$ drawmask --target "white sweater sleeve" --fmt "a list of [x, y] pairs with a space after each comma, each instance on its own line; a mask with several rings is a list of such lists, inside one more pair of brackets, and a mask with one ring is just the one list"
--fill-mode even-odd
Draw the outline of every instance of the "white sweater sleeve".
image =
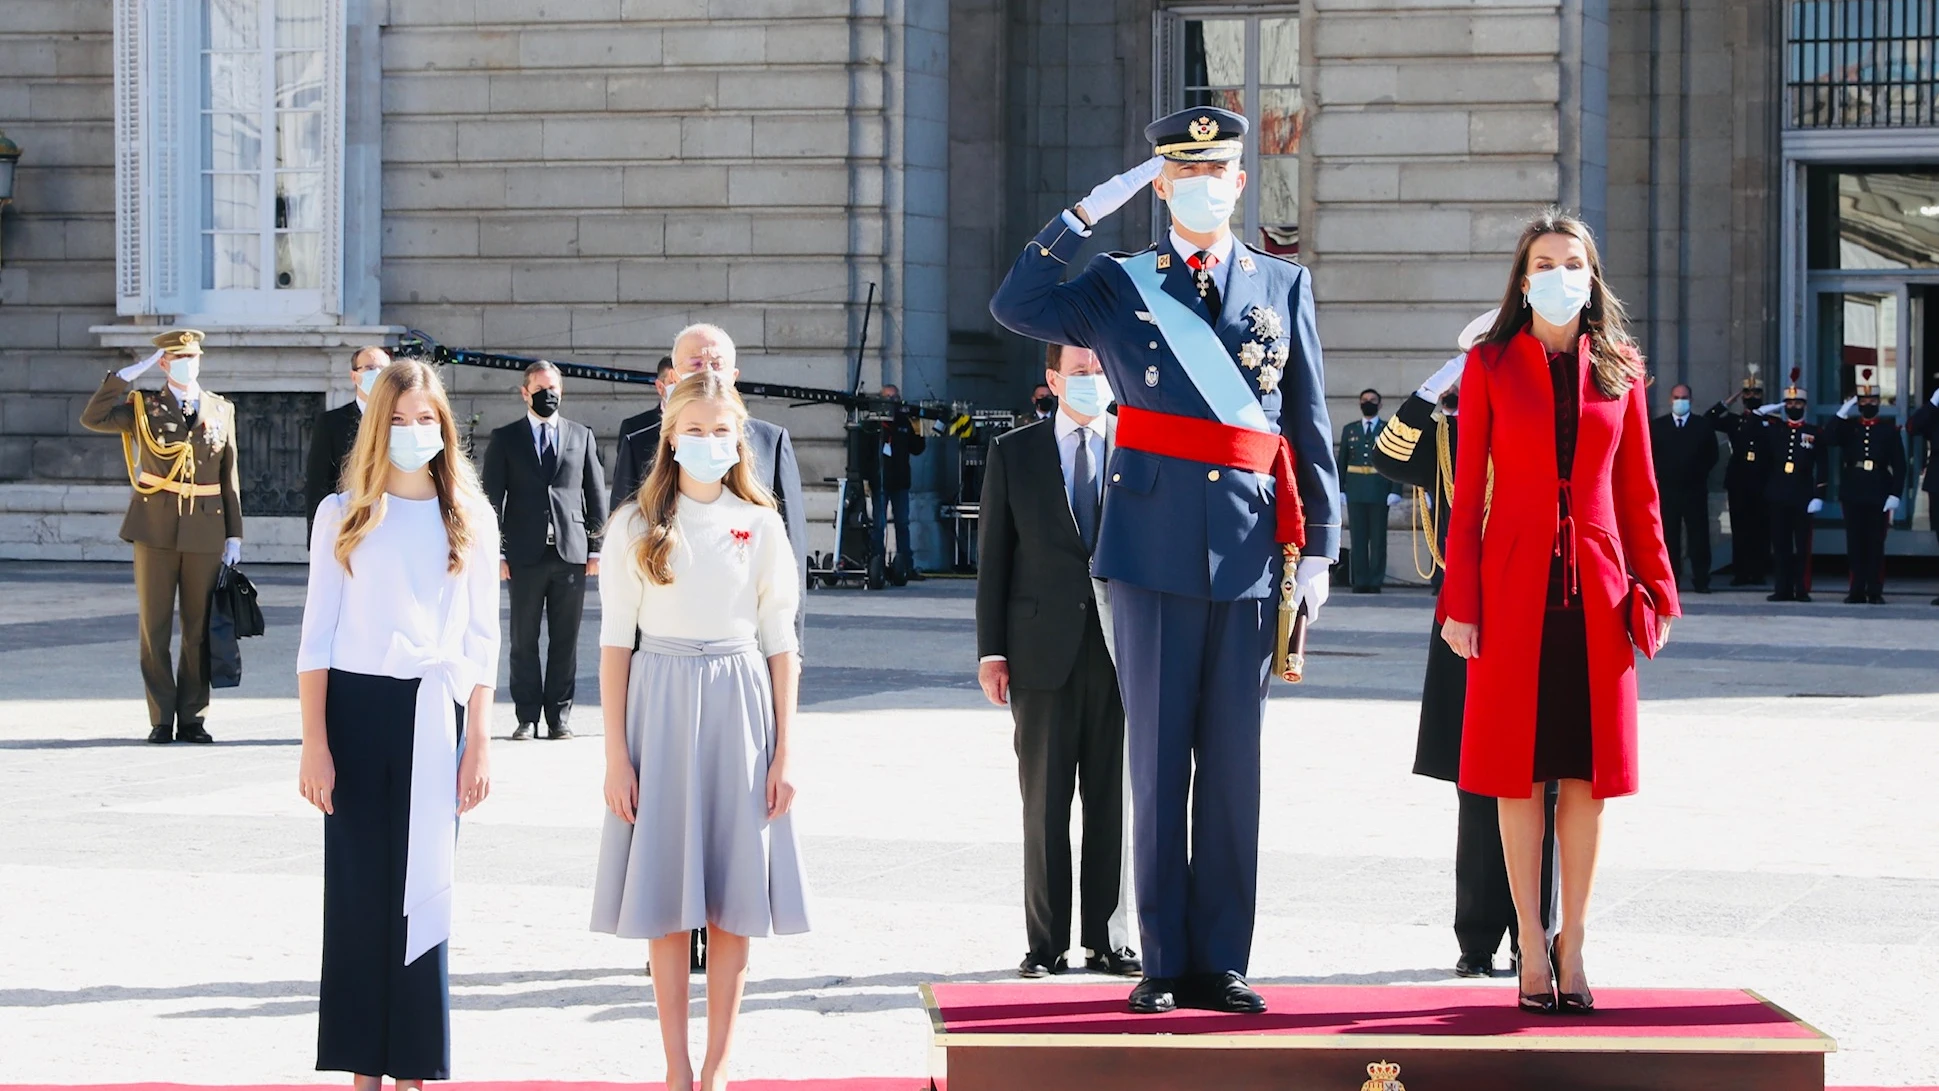
[[342, 517], [342, 503], [339, 495], [333, 494], [323, 498], [316, 513], [310, 541], [308, 580], [296, 669], [298, 673], [330, 668], [346, 573], [334, 554]]
[[757, 602], [757, 639], [763, 656], [771, 656], [800, 650], [794, 622], [801, 603], [799, 575], [794, 556], [778, 513], [772, 509], [763, 508], [760, 524], [756, 580]]
[[635, 561], [635, 546], [642, 529], [641, 518], [636, 508], [628, 508], [617, 514], [612, 520], [602, 545], [602, 562], [598, 578], [601, 609], [600, 642], [602, 646], [633, 649], [640, 616], [645, 577]]
[[501, 637], [499, 621], [500, 583], [499, 579], [500, 535], [494, 509], [481, 501], [470, 514], [473, 539], [463, 570], [464, 589], [468, 599], [468, 621], [463, 643], [465, 656], [478, 670], [478, 685], [495, 690]]

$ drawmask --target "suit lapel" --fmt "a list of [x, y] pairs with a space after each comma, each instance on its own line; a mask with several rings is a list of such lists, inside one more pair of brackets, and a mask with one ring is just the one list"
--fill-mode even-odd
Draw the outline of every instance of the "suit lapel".
[[1038, 448], [1031, 460], [1031, 464], [1047, 467], [1047, 473], [1032, 472], [1029, 476], [1040, 482], [1039, 505], [1042, 517], [1062, 546], [1081, 554], [1085, 551], [1076, 525], [1062, 469], [1060, 445], [1057, 438], [1054, 415], [1041, 430], [1042, 436], [1037, 440]]
[[[1257, 272], [1248, 272], [1240, 259], [1245, 255], [1244, 247], [1235, 240], [1230, 258], [1233, 264], [1228, 271], [1219, 320], [1215, 328], [1221, 341], [1236, 361], [1238, 349], [1243, 343], [1254, 339], [1254, 332], [1246, 314], [1262, 299], [1254, 279]], [[1247, 376], [1256, 385], [1256, 373], [1249, 372]]]

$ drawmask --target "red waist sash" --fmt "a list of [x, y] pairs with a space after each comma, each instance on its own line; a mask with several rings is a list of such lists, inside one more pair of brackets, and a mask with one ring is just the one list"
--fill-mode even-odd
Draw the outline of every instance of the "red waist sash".
[[1275, 483], [1275, 541], [1304, 549], [1306, 543], [1302, 503], [1297, 489], [1293, 451], [1286, 436], [1227, 425], [1217, 421], [1138, 409], [1120, 403], [1115, 443], [1122, 448], [1182, 460], [1214, 464], [1273, 476]]

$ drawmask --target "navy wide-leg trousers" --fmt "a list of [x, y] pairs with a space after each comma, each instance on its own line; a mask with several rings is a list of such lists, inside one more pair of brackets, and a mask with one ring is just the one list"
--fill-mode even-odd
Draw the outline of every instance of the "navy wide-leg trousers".
[[405, 1079], [448, 1080], [450, 1067], [450, 1013], [446, 943], [439, 945], [405, 966], [406, 920], [402, 912], [408, 844], [410, 784], [417, 681], [331, 670], [327, 678], [326, 729], [336, 774], [332, 814], [325, 816], [324, 915], [319, 1007], [317, 1069]]
[[1145, 973], [1156, 978], [1247, 970], [1254, 927], [1260, 796], [1260, 732], [1269, 681], [1275, 602], [1265, 599], [1218, 602], [1154, 591], [1113, 582], [1112, 603], [1119, 681], [1124, 704], [1133, 805], [1134, 872]]

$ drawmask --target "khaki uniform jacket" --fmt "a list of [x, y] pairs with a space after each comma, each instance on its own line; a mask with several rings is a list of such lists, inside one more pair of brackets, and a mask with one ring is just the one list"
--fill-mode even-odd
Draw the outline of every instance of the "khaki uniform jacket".
[[[169, 444], [188, 438], [194, 446], [194, 483], [219, 486], [220, 494], [189, 498], [167, 491], [133, 495], [120, 532], [122, 539], [156, 548], [196, 553], [220, 553], [226, 538], [242, 538], [243, 530], [235, 440], [235, 415], [232, 403], [206, 390], [202, 392], [198, 418], [192, 431], [171, 389], [142, 396], [150, 433], [158, 443]], [[136, 429], [130, 383], [111, 372], [83, 411], [79, 422], [92, 431], [129, 435], [135, 443], [140, 471], [158, 476], [167, 474], [169, 466], [141, 444]]]

